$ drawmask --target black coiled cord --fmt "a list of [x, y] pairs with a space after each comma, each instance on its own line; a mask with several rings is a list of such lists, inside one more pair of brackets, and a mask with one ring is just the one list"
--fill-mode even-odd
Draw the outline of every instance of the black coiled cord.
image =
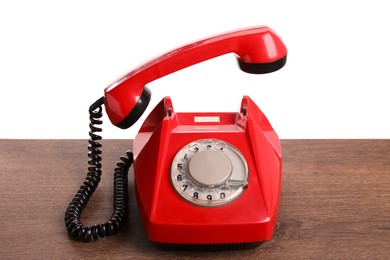
[[67, 208], [65, 215], [65, 224], [70, 237], [74, 239], [86, 242], [97, 240], [97, 239], [116, 234], [122, 227], [128, 215], [128, 171], [133, 162], [133, 154], [129, 151], [126, 152], [127, 157], [121, 156], [119, 161], [115, 169], [114, 178], [114, 208], [112, 216], [107, 222], [90, 226], [83, 225], [80, 221], [80, 216], [100, 181], [100, 177], [102, 173], [101, 168], [101, 149], [102, 145], [98, 142], [103, 138], [94, 132], [102, 132], [101, 128], [94, 126], [102, 124], [102, 106], [104, 103], [104, 97], [102, 97], [89, 107], [90, 119], [90, 130], [89, 134], [90, 136], [88, 150], [89, 164], [87, 176], [84, 182]]

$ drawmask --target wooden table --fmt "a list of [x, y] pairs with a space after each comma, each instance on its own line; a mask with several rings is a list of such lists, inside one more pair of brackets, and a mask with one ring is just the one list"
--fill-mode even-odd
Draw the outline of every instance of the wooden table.
[[[130, 218], [128, 224], [118, 235], [91, 243], [76, 242], [69, 239], [63, 221], [65, 209], [85, 177], [87, 140], [0, 140], [0, 259], [73, 259], [98, 257], [104, 259], [151, 259], [155, 258], [172, 259], [195, 257], [199, 259], [236, 259], [240, 257], [250, 259], [390, 259], [390, 140], [282, 140], [283, 164], [283, 178], [280, 211], [277, 227], [273, 239], [254, 249], [214, 252], [162, 251], [148, 241], [136, 208], [134, 193], [134, 183], [130, 181]], [[131, 141], [121, 140], [105, 140], [103, 150], [103, 176], [102, 181], [83, 214], [84, 221], [88, 224], [105, 221], [111, 215], [112, 203], [112, 170], [120, 155], [131, 146]], [[133, 172], [128, 178], [133, 179]]]

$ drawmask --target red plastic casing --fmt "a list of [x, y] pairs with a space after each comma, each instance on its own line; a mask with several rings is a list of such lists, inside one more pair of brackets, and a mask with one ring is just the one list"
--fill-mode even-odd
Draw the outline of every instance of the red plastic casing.
[[[262, 112], [249, 97], [245, 96], [242, 100], [240, 111], [246, 110], [246, 114], [240, 113], [175, 113], [170, 98], [166, 97], [158, 104], [145, 121], [134, 141], [134, 149], [135, 161], [134, 165], [136, 193], [139, 208], [146, 231], [150, 240], [155, 242], [179, 244], [224, 244], [258, 242], [270, 239], [273, 235], [278, 213], [281, 182], [281, 155], [280, 140], [267, 119]], [[185, 201], [175, 192], [170, 180], [170, 170], [172, 161], [177, 152], [184, 146], [193, 141], [207, 138], [213, 138], [222, 140], [232, 144], [241, 152], [246, 159], [249, 171], [249, 179], [248, 188], [235, 200], [225, 205], [212, 208], [198, 206]], [[194, 116], [219, 116], [221, 122], [215, 123], [194, 123]]]
[[239, 61], [251, 64], [261, 64], [274, 62], [286, 56], [287, 50], [283, 42], [273, 30], [265, 26], [258, 26], [232, 31], [196, 41], [175, 49], [157, 57], [137, 67], [105, 89], [105, 103], [106, 111], [111, 122], [116, 126], [129, 115], [142, 95], [143, 89], [146, 84], [152, 81], [184, 68], [221, 55], [229, 53], [235, 53]]

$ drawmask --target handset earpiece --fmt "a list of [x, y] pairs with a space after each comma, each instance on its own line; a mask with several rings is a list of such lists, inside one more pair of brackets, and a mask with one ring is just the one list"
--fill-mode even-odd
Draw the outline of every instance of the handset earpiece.
[[228, 53], [235, 53], [241, 70], [248, 73], [258, 74], [269, 73], [278, 70], [286, 64], [287, 50], [281, 39], [269, 28], [265, 26], [258, 26], [233, 31], [206, 38], [180, 47], [155, 58], [137, 67], [126, 75], [105, 89], [105, 105], [108, 116], [113, 124], [121, 128], [126, 129], [135, 123], [141, 116], [146, 109], [151, 97], [151, 93], [145, 85], [150, 82], [174, 72], [201, 62]]
[[248, 73], [255, 74], [263, 74], [270, 73], [276, 71], [280, 69], [285, 65], [287, 60], [287, 56], [285, 56], [273, 62], [257, 63], [250, 63], [238, 60], [238, 64], [241, 70]]

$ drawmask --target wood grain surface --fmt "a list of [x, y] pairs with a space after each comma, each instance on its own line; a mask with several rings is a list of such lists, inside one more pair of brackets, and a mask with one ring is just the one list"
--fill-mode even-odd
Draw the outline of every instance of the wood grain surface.
[[[91, 258], [110, 259], [181, 259], [185, 258], [214, 259], [390, 259], [390, 140], [282, 140], [283, 166], [283, 176], [280, 212], [276, 231], [273, 238], [254, 249], [213, 252], [163, 251], [148, 241], [139, 216], [134, 194], [133, 171], [130, 172], [130, 214], [128, 223], [118, 235], [90, 243], [77, 242], [69, 239], [64, 224], [64, 211], [85, 177], [87, 156], [87, 140], [8, 140], [0, 140], [0, 259], [87, 259]], [[88, 224], [105, 221], [110, 216], [112, 208], [112, 183], [113, 169], [121, 154], [131, 147], [131, 140], [103, 140], [103, 176], [99, 186], [82, 216], [82, 220]]]

